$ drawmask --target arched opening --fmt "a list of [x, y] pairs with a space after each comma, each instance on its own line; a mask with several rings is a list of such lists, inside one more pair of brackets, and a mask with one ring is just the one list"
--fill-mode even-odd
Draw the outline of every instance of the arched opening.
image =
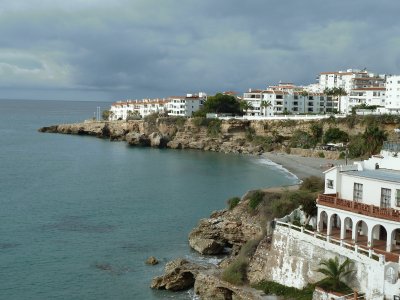
[[336, 214], [332, 214], [330, 218], [330, 224], [331, 228], [330, 235], [335, 238], [340, 239], [340, 235], [341, 221], [340, 217]]
[[391, 252], [393, 252], [400, 255], [400, 228], [398, 229], [393, 230], [391, 237]]
[[368, 247], [368, 227], [366, 223], [363, 221], [361, 220], [357, 222], [356, 225], [355, 230], [356, 228], [355, 237], [355, 241], [358, 245]]
[[352, 240], [353, 224], [353, 222], [351, 218], [350, 217], [346, 217], [344, 220], [344, 235], [343, 239], [348, 241]]
[[328, 216], [326, 212], [324, 211], [323, 211], [320, 213], [318, 227], [318, 231], [321, 233], [327, 233]]
[[384, 226], [380, 225], [375, 225], [372, 229], [372, 234], [371, 243], [370, 247], [373, 247], [380, 250], [386, 251], [387, 236], [387, 232]]

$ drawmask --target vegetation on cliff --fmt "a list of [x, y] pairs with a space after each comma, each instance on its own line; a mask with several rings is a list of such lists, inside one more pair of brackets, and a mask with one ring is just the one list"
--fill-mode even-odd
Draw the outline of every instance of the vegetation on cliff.
[[[379, 152], [384, 141], [396, 137], [393, 129], [399, 127], [400, 121], [400, 116], [385, 115], [377, 116], [358, 116], [352, 115], [345, 118], [337, 119], [333, 117], [319, 121], [265, 120], [255, 121], [231, 119], [231, 120], [208, 119], [202, 116], [190, 118], [178, 117], [170, 117], [157, 114], [146, 116], [143, 120], [116, 121], [106, 122], [87, 122], [83, 123], [58, 125], [41, 128], [41, 132], [54, 132], [70, 134], [91, 135], [112, 140], [127, 140], [133, 134], [140, 135], [147, 139], [152, 135], [159, 137], [167, 142], [161, 146], [171, 148], [187, 148], [221, 152], [258, 154], [271, 151], [280, 151], [290, 153], [294, 151], [302, 151], [302, 155], [330, 158], [344, 158], [347, 152], [349, 158], [364, 158]], [[136, 144], [132, 141], [131, 145], [159, 147], [160, 143], [140, 143]], [[328, 143], [343, 144], [334, 146], [327, 146]], [[220, 94], [225, 98], [229, 96]], [[102, 129], [108, 127], [107, 131]]]

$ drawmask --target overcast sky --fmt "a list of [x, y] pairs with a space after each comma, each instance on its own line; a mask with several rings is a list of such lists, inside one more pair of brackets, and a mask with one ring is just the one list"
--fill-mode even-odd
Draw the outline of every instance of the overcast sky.
[[159, 97], [203, 91], [212, 94], [219, 91], [233, 90], [241, 93], [249, 88], [262, 88], [280, 81], [307, 84], [315, 82], [315, 77], [319, 72], [353, 68], [366, 68], [377, 73], [400, 74], [400, 0], [394, 0], [247, 0], [49, 0], [0, 0], [0, 98], [87, 100], [100, 100], [111, 101], [130, 98]]

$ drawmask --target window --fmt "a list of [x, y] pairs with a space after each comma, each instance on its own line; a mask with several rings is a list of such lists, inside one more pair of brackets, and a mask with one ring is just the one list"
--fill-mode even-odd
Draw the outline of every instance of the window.
[[333, 185], [334, 181], [330, 179], [327, 179], [327, 180], [326, 184], [327, 188], [333, 189]]
[[400, 206], [400, 190], [398, 189], [396, 189], [396, 206]]
[[391, 197], [391, 189], [383, 188], [381, 188], [381, 208], [388, 208], [390, 207]]
[[358, 202], [362, 202], [363, 190], [363, 185], [359, 183], [354, 183], [353, 196], [353, 201]]

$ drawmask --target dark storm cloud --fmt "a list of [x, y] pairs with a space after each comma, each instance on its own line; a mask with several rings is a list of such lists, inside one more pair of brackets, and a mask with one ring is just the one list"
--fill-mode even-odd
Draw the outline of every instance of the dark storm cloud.
[[213, 92], [232, 89], [241, 92], [251, 87], [262, 87], [280, 81], [292, 81], [299, 84], [312, 83], [319, 72], [349, 68], [366, 68], [381, 73], [400, 73], [400, 29], [397, 13], [400, 9], [400, 2], [384, 0], [379, 2], [366, 0], [345, 1], [295, 0], [262, 0], [244, 1], [234, 0], [206, 1], [149, 0], [89, 1], [85, 4], [78, 0], [64, 1], [1, 1], [0, 16], [0, 87], [10, 90], [26, 89], [70, 91], [69, 95], [75, 91], [77, 99], [85, 99], [85, 92], [103, 93], [111, 99], [152, 97], [200, 91]]

